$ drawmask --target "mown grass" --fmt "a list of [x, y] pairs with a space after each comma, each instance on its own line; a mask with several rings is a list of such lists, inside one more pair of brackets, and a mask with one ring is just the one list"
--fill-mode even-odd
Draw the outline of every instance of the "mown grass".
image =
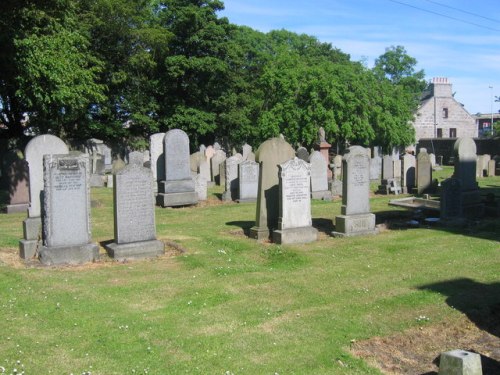
[[[456, 232], [436, 227], [387, 229], [376, 236], [338, 239], [326, 235], [336, 214], [340, 213], [341, 200], [330, 202], [315, 201], [312, 206], [314, 221], [321, 224], [319, 241], [311, 244], [288, 246], [254, 242], [242, 233], [254, 222], [255, 204], [225, 204], [175, 209], [156, 209], [157, 234], [160, 239], [174, 242], [186, 251], [175, 256], [117, 264], [105, 258], [97, 264], [80, 267], [15, 267], [12, 263], [0, 261], [0, 365], [8, 371], [23, 366], [26, 374], [80, 374], [86, 371], [97, 374], [379, 374], [377, 370], [349, 353], [351, 343], [379, 335], [385, 336], [424, 324], [431, 324], [455, 317], [465, 312], [449, 305], [450, 295], [462, 288], [466, 279], [485, 291], [476, 307], [480, 308], [500, 302], [500, 293], [490, 287], [500, 282], [500, 223], [491, 219]], [[113, 239], [112, 193], [109, 189], [93, 189], [93, 237], [97, 242]], [[0, 247], [2, 254], [13, 259], [17, 253], [17, 242], [22, 236], [23, 214], [2, 215], [0, 219]], [[374, 196], [371, 201], [372, 211], [382, 217], [395, 218], [394, 209], [387, 204], [390, 197]], [[500, 177], [480, 179], [481, 186], [500, 187]], [[220, 193], [220, 188], [213, 188], [211, 194]], [[418, 320], [420, 316], [429, 317], [429, 321]]]

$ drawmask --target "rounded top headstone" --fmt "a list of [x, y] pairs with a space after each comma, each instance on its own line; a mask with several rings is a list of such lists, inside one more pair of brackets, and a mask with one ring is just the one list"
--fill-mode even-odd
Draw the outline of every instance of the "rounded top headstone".
[[134, 152], [129, 153], [128, 157], [129, 159], [129, 163], [130, 165], [139, 166], [143, 166], [143, 153], [136, 151], [132, 151]]
[[475, 143], [473, 139], [468, 137], [464, 137], [462, 138], [458, 138], [455, 143], [454, 146], [454, 151], [455, 155], [461, 157], [465, 157], [469, 156], [475, 158], [476, 158], [477, 148]]

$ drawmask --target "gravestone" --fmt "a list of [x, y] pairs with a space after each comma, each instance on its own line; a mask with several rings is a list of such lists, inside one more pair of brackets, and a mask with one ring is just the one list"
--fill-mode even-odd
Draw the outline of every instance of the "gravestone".
[[441, 186], [440, 209], [440, 216], [441, 220], [454, 221], [460, 220], [463, 216], [463, 206], [461, 190], [461, 181], [456, 178], [448, 178], [442, 182]]
[[130, 152], [129, 157], [129, 164], [114, 176], [114, 242], [104, 245], [106, 250], [111, 258], [121, 261], [132, 259], [154, 257], [164, 254], [164, 243], [156, 239], [155, 215], [154, 182], [152, 170], [143, 166], [143, 154], [139, 152]]
[[242, 147], [242, 159], [243, 161], [248, 160], [249, 155], [252, 153], [252, 147], [249, 145], [245, 143]]
[[329, 150], [331, 146], [326, 140], [324, 127], [320, 127], [318, 131], [318, 140], [316, 144], [314, 146], [315, 150], [319, 151], [325, 160], [327, 168], [326, 167], [328, 181], [332, 179], [332, 171], [327, 167], [330, 163], [329, 156]]
[[332, 235], [338, 237], [374, 234], [379, 233], [375, 226], [375, 215], [370, 212], [369, 194], [370, 190], [369, 167], [370, 158], [363, 147], [357, 146], [351, 146], [346, 152], [343, 159], [343, 189], [341, 215], [335, 217], [335, 230]]
[[90, 217], [90, 168], [88, 156], [84, 154], [76, 155], [64, 154], [60, 155], [52, 154], [43, 156], [44, 174], [43, 215], [43, 245], [39, 251], [39, 258], [41, 263], [46, 265], [69, 264], [79, 264], [94, 261], [99, 257], [99, 248], [96, 243], [92, 243]]
[[199, 174], [198, 174], [194, 177], [195, 189], [198, 199], [198, 201], [206, 201], [208, 198], [207, 185], [208, 187], [208, 181], [203, 177]]
[[116, 159], [113, 161], [112, 168], [112, 174], [116, 174], [117, 173], [124, 168], [125, 168], [126, 164], [123, 160], [120, 155], [117, 155]]
[[393, 160], [393, 177], [400, 185], [401, 183], [401, 177], [402, 172], [401, 170], [402, 166], [401, 164], [401, 160], [397, 159], [399, 160]]
[[401, 184], [402, 192], [406, 194], [412, 192], [415, 186], [416, 159], [414, 155], [408, 153], [402, 156], [401, 165], [402, 170], [401, 175]]
[[436, 165], [436, 157], [434, 153], [429, 153], [429, 157], [431, 165], [431, 168], [434, 168]]
[[370, 161], [370, 180], [375, 181], [380, 181], [381, 177], [382, 163], [382, 159], [380, 156], [376, 155]]
[[197, 174], [201, 176], [201, 178], [205, 179], [207, 182], [208, 183], [211, 179], [210, 168], [207, 160], [203, 160], [199, 162]]
[[190, 205], [197, 204], [197, 196], [195, 190], [194, 182], [191, 176], [190, 166], [189, 143], [189, 139], [186, 133], [179, 129], [172, 129], [167, 132], [164, 139], [165, 167], [165, 180], [160, 182], [157, 198], [157, 204], [163, 207], [168, 207]]
[[215, 142], [213, 146], [215, 151], [217, 151], [222, 150], [222, 149], [219, 143], [217, 142]]
[[243, 161], [242, 155], [237, 153], [237, 154], [226, 159], [224, 163], [225, 169], [225, 190], [222, 195], [222, 200], [227, 201], [234, 201], [238, 199], [238, 189], [239, 185], [238, 176], [238, 165]]
[[207, 159], [206, 158], [204, 152], [198, 151], [189, 156], [189, 161], [190, 169], [191, 171], [196, 173], [198, 169], [199, 163]]
[[454, 158], [455, 162], [454, 171], [454, 178], [459, 179], [461, 184], [463, 211], [465, 217], [481, 217], [484, 213], [484, 205], [481, 201], [480, 191], [476, 179], [476, 144], [472, 138], [458, 138], [454, 145]]
[[296, 155], [298, 158], [307, 162], [309, 161], [310, 155], [306, 148], [304, 147], [299, 147], [296, 152]]
[[341, 180], [342, 178], [342, 155], [336, 155], [333, 160], [333, 168], [332, 177], [337, 180]]
[[495, 160], [490, 160], [488, 161], [487, 176], [490, 177], [495, 176], [496, 170], [495, 168], [496, 162]]
[[385, 155], [382, 159], [382, 176], [381, 183], [378, 187], [377, 194], [385, 194], [387, 195], [391, 193], [391, 187], [394, 183], [394, 160], [392, 155]]
[[256, 153], [256, 159], [259, 164], [259, 181], [257, 202], [256, 209], [256, 219], [255, 226], [250, 229], [250, 237], [260, 241], [269, 239], [272, 231], [278, 228], [279, 208], [279, 188], [278, 165], [294, 158], [295, 152], [291, 146], [281, 137], [268, 139], [261, 144]]
[[24, 259], [32, 258], [36, 253], [40, 243], [42, 225], [41, 218], [42, 195], [44, 184], [43, 175], [43, 156], [53, 154], [67, 154], [69, 151], [67, 146], [62, 140], [55, 136], [46, 134], [38, 136], [30, 140], [25, 149], [25, 160], [27, 161], [29, 170], [29, 188], [30, 204], [28, 210], [28, 218], [23, 221], [23, 239], [19, 241], [20, 257]]
[[432, 169], [430, 157], [425, 148], [421, 148], [416, 161], [416, 191], [417, 195], [421, 195], [430, 191], [432, 184]]
[[[318, 233], [316, 229], [312, 227], [311, 204], [310, 192], [311, 182], [310, 174], [311, 170], [310, 164], [296, 157], [279, 166], [279, 214], [278, 229], [273, 231], [273, 242], [280, 244], [301, 243], [306, 243], [316, 241]], [[322, 155], [318, 153], [321, 159]]]
[[220, 164], [226, 159], [226, 155], [224, 151], [219, 149], [220, 150], [216, 150], [212, 158], [211, 159], [211, 167], [212, 181], [214, 181], [216, 185], [220, 185], [224, 186], [225, 185], [221, 182], [220, 173]]
[[257, 199], [258, 190], [259, 174], [259, 163], [250, 160], [246, 160], [238, 165], [239, 199], [238, 197], [238, 202], [242, 203], [247, 202], [255, 202]]
[[462, 350], [454, 350], [445, 352], [440, 355], [439, 366], [439, 375], [481, 375], [483, 374], [480, 355], [476, 353]]
[[149, 139], [150, 153], [150, 163], [154, 185], [153, 185], [155, 193], [158, 191], [158, 182], [165, 180], [165, 169], [164, 146], [164, 142], [165, 133], [156, 133], [151, 135]]
[[476, 166], [476, 178], [482, 178], [484, 175], [484, 170], [483, 166], [484, 162], [484, 155], [479, 155], [478, 157], [477, 155]]
[[311, 195], [312, 199], [332, 200], [332, 194], [328, 187], [328, 183], [327, 168], [326, 163], [323, 157], [319, 151], [315, 151], [311, 153], [309, 160], [310, 167]]
[[29, 175], [28, 164], [26, 160], [21, 159], [16, 155], [10, 162], [10, 166], [7, 168], [5, 177], [7, 186], [8, 196], [8, 200], [5, 208], [6, 214], [21, 212], [26, 212], [29, 206]]

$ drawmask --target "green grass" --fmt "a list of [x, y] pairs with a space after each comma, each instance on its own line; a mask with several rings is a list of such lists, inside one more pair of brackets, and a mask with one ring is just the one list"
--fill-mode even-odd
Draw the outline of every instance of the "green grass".
[[[18, 241], [22, 236], [23, 214], [0, 215], [0, 291], [0, 364], [9, 372], [24, 365], [25, 374], [80, 374], [85, 371], [98, 374], [224, 374], [228, 371], [237, 374], [380, 374], [377, 370], [349, 353], [351, 341], [401, 332], [408, 328], [455, 318], [465, 312], [448, 303], [470, 285], [482, 292], [473, 307], [479, 309], [500, 302], [498, 286], [500, 275], [500, 225], [498, 220], [488, 220], [457, 232], [440, 228], [426, 228], [387, 230], [376, 236], [338, 239], [321, 232], [318, 242], [293, 246], [256, 243], [242, 233], [255, 219], [255, 204], [230, 204], [174, 209], [156, 209], [157, 234], [160, 239], [173, 241], [187, 251], [177, 256], [117, 264], [105, 258], [97, 264], [83, 267], [16, 267], [5, 259], [16, 259]], [[113, 239], [112, 193], [106, 189], [93, 189], [92, 196], [93, 239], [98, 242]], [[313, 201], [313, 216], [326, 232], [335, 215], [340, 214], [341, 200], [331, 202]], [[382, 217], [394, 217], [397, 210], [387, 205], [390, 197], [375, 196], [371, 201], [372, 211]], [[480, 185], [494, 189], [500, 188], [500, 177], [479, 179]], [[430, 317], [430, 322], [418, 322], [420, 315]], [[218, 187], [211, 190], [212, 194], [222, 192]], [[444, 179], [450, 169], [440, 171]], [[467, 299], [479, 293], [469, 293]]]

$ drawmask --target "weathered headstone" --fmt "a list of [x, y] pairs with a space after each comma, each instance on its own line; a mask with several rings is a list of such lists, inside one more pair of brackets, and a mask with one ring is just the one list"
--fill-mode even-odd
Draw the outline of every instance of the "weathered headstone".
[[25, 160], [27, 161], [29, 170], [29, 185], [30, 203], [28, 211], [28, 218], [23, 221], [23, 239], [19, 241], [20, 253], [20, 257], [24, 259], [32, 258], [35, 254], [39, 245], [39, 241], [41, 237], [41, 216], [42, 194], [44, 185], [43, 176], [43, 156], [51, 154], [67, 154], [69, 151], [67, 146], [62, 140], [55, 136], [46, 134], [38, 136], [29, 141], [25, 149]]
[[336, 155], [333, 160], [333, 170], [332, 174], [334, 179], [341, 180], [342, 176], [342, 155]]
[[320, 152], [314, 151], [310, 156], [309, 160], [310, 166], [311, 195], [312, 198], [315, 199], [332, 200], [332, 194], [328, 187], [328, 183], [327, 168], [326, 163], [323, 157]]
[[243, 161], [248, 160], [249, 155], [252, 153], [252, 146], [249, 145], [245, 143], [242, 147], [242, 159]]
[[421, 148], [417, 156], [416, 165], [416, 191], [418, 195], [426, 193], [431, 189], [432, 183], [432, 169], [430, 157], [425, 148]]
[[370, 161], [370, 180], [375, 181], [380, 181], [381, 177], [382, 163], [382, 158], [378, 155], [373, 157]]
[[151, 163], [150, 165], [154, 182], [154, 191], [157, 192], [158, 190], [158, 182], [165, 180], [165, 169], [164, 146], [164, 141], [165, 133], [156, 133], [151, 135], [149, 139], [150, 153], [150, 159]]
[[436, 157], [434, 153], [429, 153], [429, 157], [431, 165], [431, 168], [434, 168], [436, 165]]
[[332, 171], [327, 167], [330, 163], [329, 156], [329, 150], [331, 146], [326, 140], [325, 131], [323, 127], [320, 127], [318, 131], [318, 140], [316, 144], [314, 146], [315, 150], [319, 151], [325, 160], [327, 168], [327, 176], [328, 180], [332, 180]]
[[476, 353], [462, 350], [453, 350], [441, 354], [439, 364], [439, 375], [481, 375], [483, 374], [480, 355]]
[[490, 177], [495, 176], [496, 170], [495, 168], [496, 162], [495, 160], [490, 160], [488, 161], [487, 176]]
[[301, 147], [298, 148], [296, 152], [296, 156], [300, 159], [305, 161], [308, 162], [310, 157], [309, 153], [306, 148], [301, 146]]
[[238, 166], [242, 161], [242, 155], [237, 153], [237, 154], [226, 159], [224, 163], [225, 169], [225, 190], [222, 195], [222, 200], [226, 201], [237, 200], [238, 198], [238, 190], [239, 186], [238, 175]]
[[200, 162], [206, 160], [205, 154], [200, 151], [198, 151], [190, 155], [189, 156], [189, 161], [190, 169], [191, 171], [196, 173], [198, 169]]
[[256, 211], [256, 219], [255, 226], [250, 229], [250, 237], [259, 240], [266, 240], [270, 238], [272, 231], [278, 228], [279, 206], [279, 188], [278, 165], [294, 158], [295, 152], [291, 146], [281, 137], [268, 139], [261, 144], [256, 154], [256, 160], [260, 163], [258, 193]]
[[482, 178], [484, 175], [484, 170], [483, 166], [484, 162], [484, 155], [478, 155], [476, 161], [476, 178]]
[[[278, 229], [273, 231], [273, 242], [280, 244], [299, 243], [307, 243], [317, 240], [317, 230], [312, 227], [311, 205], [310, 190], [311, 185], [310, 174], [310, 165], [306, 162], [296, 157], [279, 166], [279, 187], [280, 191], [279, 198], [279, 214]], [[318, 153], [321, 159], [321, 154]]]
[[440, 217], [442, 220], [446, 220], [450, 221], [459, 220], [463, 217], [463, 206], [461, 190], [461, 181], [456, 178], [448, 178], [442, 182], [441, 186], [440, 209]]
[[221, 182], [220, 175], [220, 164], [226, 159], [226, 155], [224, 151], [219, 149], [220, 150], [216, 150], [212, 158], [211, 159], [211, 168], [212, 180], [217, 184], [215, 185], [220, 185], [224, 186], [225, 185]]
[[193, 179], [192, 179], [190, 170], [189, 139], [186, 133], [179, 129], [172, 129], [167, 132], [164, 139], [165, 167], [165, 180], [160, 182], [157, 198], [157, 204], [163, 207], [167, 207], [189, 205], [194, 205], [198, 202]]
[[112, 174], [116, 174], [117, 173], [124, 168], [125, 168], [126, 164], [124, 160], [122, 159], [120, 155], [117, 155], [116, 159], [113, 161], [112, 168]]
[[156, 239], [155, 214], [155, 207], [153, 185], [153, 174], [150, 169], [143, 167], [143, 154], [139, 152], [131, 152], [129, 156], [129, 164], [114, 176], [114, 242], [104, 245], [110, 257], [120, 261], [139, 258], [155, 257], [164, 253], [164, 244]]
[[363, 147], [357, 146], [351, 146], [344, 155], [343, 162], [343, 189], [341, 215], [335, 217], [335, 230], [332, 235], [340, 237], [362, 235], [379, 233], [375, 227], [375, 215], [370, 212], [369, 194], [370, 190], [369, 167], [370, 158]]
[[7, 183], [8, 199], [5, 209], [7, 214], [19, 212], [26, 212], [29, 206], [29, 176], [28, 163], [22, 159], [16, 158], [10, 162], [10, 165], [7, 169], [5, 178]]
[[238, 167], [239, 196], [238, 201], [241, 202], [255, 202], [257, 199], [258, 190], [259, 174], [259, 163], [250, 160], [246, 160], [239, 164]]
[[43, 245], [39, 251], [40, 262], [46, 265], [65, 264], [79, 264], [94, 261], [99, 256], [97, 243], [92, 243], [90, 217], [90, 168], [88, 156], [84, 154], [76, 155], [62, 154], [64, 155], [45, 155], [43, 159], [44, 166], [43, 223]]
[[397, 159], [399, 160], [393, 160], [393, 177], [400, 185], [401, 181], [401, 175], [402, 171], [401, 170], [402, 166], [401, 164], [401, 160]]
[[384, 155], [383, 159], [382, 160], [382, 180], [386, 180], [394, 178], [394, 169], [393, 164], [394, 158], [390, 155]]
[[199, 162], [197, 174], [201, 176], [201, 178], [204, 178], [207, 182], [211, 180], [210, 168], [208, 162], [209, 161], [203, 160]]
[[208, 182], [206, 179], [199, 174], [198, 174], [194, 177], [195, 189], [198, 199], [198, 201], [206, 201], [208, 198], [207, 186]]
[[416, 159], [415, 156], [408, 153], [402, 156], [401, 165], [402, 172], [401, 173], [401, 186], [403, 193], [411, 193], [415, 186]]

